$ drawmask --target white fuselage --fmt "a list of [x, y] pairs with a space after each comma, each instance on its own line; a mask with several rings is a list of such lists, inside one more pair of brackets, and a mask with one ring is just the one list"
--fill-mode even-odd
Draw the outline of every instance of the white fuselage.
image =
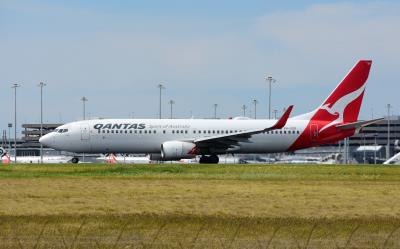
[[[192, 141], [198, 138], [209, 137], [249, 130], [260, 129], [273, 125], [277, 120], [227, 119], [222, 120], [204, 119], [97, 119], [69, 123], [58, 127], [57, 131], [46, 135], [41, 139], [41, 143], [59, 150], [82, 153], [160, 153], [161, 146], [164, 142], [171, 141]], [[237, 153], [259, 153], [282, 152], [287, 150], [301, 134], [309, 121], [305, 120], [289, 119], [284, 128], [251, 136], [247, 142], [241, 142], [231, 151]]]

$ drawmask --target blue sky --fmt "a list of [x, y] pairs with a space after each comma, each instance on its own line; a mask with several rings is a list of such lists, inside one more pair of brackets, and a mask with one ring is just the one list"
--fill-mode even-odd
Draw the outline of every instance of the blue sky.
[[400, 113], [398, 73], [400, 62], [400, 3], [394, 1], [166, 1], [15, 1], [0, 0], [0, 99], [2, 107], [0, 111], [0, 126], [3, 130], [9, 121], [13, 120], [13, 95], [10, 87], [15, 81], [23, 86], [18, 89], [19, 122], [39, 122], [39, 89], [36, 85], [41, 81], [48, 83], [44, 90], [45, 122], [67, 122], [82, 118], [81, 96], [86, 96], [89, 100], [87, 104], [88, 115], [92, 117], [134, 117], [152, 118], [158, 115], [158, 100], [157, 83], [162, 82], [167, 86], [163, 94], [164, 116], [168, 116], [169, 110], [167, 103], [172, 98], [175, 102], [174, 117], [211, 117], [213, 113], [213, 103], [218, 103], [218, 116], [223, 118], [241, 115], [241, 105], [249, 106], [248, 112], [253, 113], [251, 99], [259, 100], [258, 116], [267, 116], [267, 89], [264, 79], [266, 75], [273, 75], [278, 81], [273, 87], [273, 109], [281, 110], [292, 103], [296, 114], [310, 111], [321, 103], [358, 59], [373, 59], [373, 65], [362, 109], [361, 118], [370, 118], [373, 112], [375, 117], [384, 115], [386, 103], [391, 103], [395, 114]]

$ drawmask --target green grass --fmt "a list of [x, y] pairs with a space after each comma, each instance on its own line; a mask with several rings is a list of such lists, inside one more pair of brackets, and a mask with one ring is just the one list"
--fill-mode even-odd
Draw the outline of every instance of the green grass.
[[13, 165], [0, 167], [0, 178], [21, 178], [44, 177], [121, 177], [148, 178], [163, 178], [186, 179], [233, 179], [256, 180], [348, 180], [352, 181], [359, 180], [369, 180], [400, 181], [400, 167], [396, 166], [368, 165], [351, 165], [347, 166], [339, 165], [235, 165], [206, 165], [190, 164], [186, 165], [180, 164], [128, 165], [82, 164], [50, 165], [28, 165]]
[[0, 248], [400, 248], [400, 167], [377, 165], [179, 165], [138, 165], [73, 164], [67, 165], [0, 165]]

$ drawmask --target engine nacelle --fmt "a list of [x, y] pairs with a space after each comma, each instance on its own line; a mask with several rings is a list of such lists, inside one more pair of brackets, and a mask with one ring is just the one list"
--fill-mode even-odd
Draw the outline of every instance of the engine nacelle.
[[174, 160], [187, 159], [194, 158], [196, 155], [196, 146], [194, 143], [178, 141], [167, 141], [169, 142], [164, 142], [161, 147], [161, 155], [163, 160]]

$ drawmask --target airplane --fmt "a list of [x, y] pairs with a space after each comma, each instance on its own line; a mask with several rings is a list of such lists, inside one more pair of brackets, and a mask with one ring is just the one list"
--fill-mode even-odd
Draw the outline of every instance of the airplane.
[[107, 155], [99, 157], [96, 158], [96, 161], [101, 162], [103, 162], [111, 164], [147, 164], [151, 163], [150, 158], [145, 156], [118, 156], [114, 154], [111, 154]]
[[[350, 71], [321, 105], [314, 110], [308, 113], [289, 118], [293, 105], [289, 106], [279, 120], [261, 119], [256, 120], [239, 118], [216, 120], [218, 119], [98, 119], [78, 121], [65, 124], [39, 139], [43, 145], [59, 150], [77, 153], [135, 153], [150, 154], [150, 160], [171, 161], [185, 159], [190, 159], [200, 155], [199, 163], [219, 163], [219, 155], [230, 153], [267, 153], [288, 152], [329, 143], [335, 143], [358, 132], [365, 126], [382, 120], [382, 118], [366, 121], [358, 121], [358, 117], [372, 60], [360, 60]], [[75, 156], [71, 161], [76, 164], [79, 159]]]

